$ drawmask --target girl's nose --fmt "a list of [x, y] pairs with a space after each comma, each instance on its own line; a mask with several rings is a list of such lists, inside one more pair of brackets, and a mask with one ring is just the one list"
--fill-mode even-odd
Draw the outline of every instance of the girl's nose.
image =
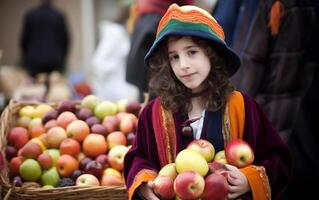
[[180, 56], [180, 68], [183, 69], [188, 69], [190, 64], [186, 56]]

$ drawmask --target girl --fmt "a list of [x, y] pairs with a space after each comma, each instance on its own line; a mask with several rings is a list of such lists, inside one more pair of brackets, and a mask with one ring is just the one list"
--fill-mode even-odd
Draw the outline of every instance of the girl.
[[[151, 67], [152, 76], [149, 85], [149, 90], [152, 95], [157, 97], [146, 105], [139, 117], [136, 139], [132, 147], [125, 157], [124, 174], [129, 195], [129, 199], [158, 199], [152, 189], [154, 179], [162, 166], [175, 161], [176, 155], [188, 145], [192, 140], [201, 138], [209, 140], [214, 146], [217, 152], [224, 149], [225, 144], [232, 138], [242, 138], [251, 145], [255, 154], [255, 160], [253, 164], [247, 167], [239, 169], [233, 166], [227, 165], [229, 170], [227, 178], [229, 183], [228, 198], [232, 199], [242, 196], [260, 200], [264, 199], [279, 198], [282, 191], [287, 183], [289, 175], [290, 159], [287, 149], [257, 104], [249, 97], [233, 89], [229, 82], [228, 78], [235, 73], [240, 64], [238, 57], [224, 42], [224, 34], [222, 29], [212, 16], [205, 11], [195, 6], [180, 6], [172, 4], [161, 20], [157, 32], [157, 37], [145, 58], [146, 63]], [[192, 132], [186, 128], [190, 124]]]

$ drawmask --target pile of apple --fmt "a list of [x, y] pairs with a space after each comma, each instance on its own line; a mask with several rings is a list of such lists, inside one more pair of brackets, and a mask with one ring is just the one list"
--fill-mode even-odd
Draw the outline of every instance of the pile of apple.
[[97, 96], [90, 95], [83, 98], [81, 102], [77, 102], [69, 100], [60, 102], [55, 106], [51, 106], [47, 104], [31, 105], [25, 105], [18, 111], [15, 126], [11, 128], [7, 134], [7, 138], [6, 157], [8, 164], [10, 178], [16, 186], [20, 186], [28, 182], [36, 183], [39, 187], [43, 186], [48, 188], [70, 186], [74, 185], [79, 186], [110, 186], [112, 185], [123, 186], [124, 182], [122, 173], [124, 157], [135, 137], [135, 130], [137, 122], [137, 116], [141, 108], [140, 102], [134, 101], [129, 101], [125, 99], [114, 102], [99, 99]]
[[224, 200], [228, 193], [227, 170], [226, 163], [233, 165], [239, 168], [250, 165], [254, 159], [254, 154], [250, 146], [244, 141], [240, 139], [232, 140], [227, 143], [224, 150], [220, 151], [215, 155], [215, 148], [209, 141], [202, 139], [191, 141], [187, 148], [178, 153], [175, 160], [175, 163], [170, 163], [162, 167], [154, 181], [154, 192], [162, 199], [186, 199], [218, 200]]

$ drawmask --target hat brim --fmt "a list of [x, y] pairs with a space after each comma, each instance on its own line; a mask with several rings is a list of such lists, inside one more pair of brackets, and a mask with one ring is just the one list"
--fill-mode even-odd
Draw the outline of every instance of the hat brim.
[[153, 44], [144, 58], [144, 60], [147, 66], [149, 66], [149, 61], [152, 56], [157, 49], [159, 45], [163, 40], [169, 36], [176, 35], [189, 36], [193, 36], [209, 40], [211, 43], [212, 48], [216, 51], [218, 55], [224, 59], [226, 69], [229, 76], [229, 77], [233, 75], [238, 69], [240, 66], [240, 60], [236, 53], [230, 48], [228, 47], [226, 43], [216, 36], [212, 34], [203, 31], [195, 30], [187, 30], [175, 29], [173, 28], [169, 30], [157, 37]]

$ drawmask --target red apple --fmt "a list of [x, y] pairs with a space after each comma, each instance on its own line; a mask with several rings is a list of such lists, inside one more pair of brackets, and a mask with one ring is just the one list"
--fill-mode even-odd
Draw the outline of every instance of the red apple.
[[28, 158], [37, 159], [38, 156], [42, 153], [42, 149], [41, 149], [40, 145], [34, 142], [28, 142], [26, 145], [21, 148], [21, 152], [20, 155], [24, 157], [26, 159]]
[[42, 119], [42, 123], [45, 124], [49, 121], [52, 120], [56, 120], [58, 116], [59, 113], [58, 112], [56, 109], [51, 109], [53, 110], [48, 111], [44, 116]]
[[119, 118], [115, 115], [111, 116], [106, 116], [103, 121], [102, 123], [103, 125], [106, 129], [108, 133], [112, 132], [117, 131], [119, 130], [119, 126], [120, 122]]
[[128, 150], [128, 147], [121, 145], [117, 145], [119, 146], [116, 146], [111, 149], [110, 150], [108, 154], [108, 160], [111, 167], [121, 171], [123, 169], [124, 165], [124, 158]]
[[45, 130], [47, 131], [52, 128], [55, 127], [59, 126], [58, 125], [56, 120], [54, 119], [52, 120], [51, 120], [45, 123], [44, 126]]
[[127, 141], [126, 137], [124, 133], [120, 131], [114, 131], [116, 132], [112, 132], [107, 135], [106, 139], [109, 149], [111, 149], [116, 146], [118, 145], [122, 145], [126, 146], [127, 145]]
[[137, 122], [137, 118], [134, 114], [128, 113], [120, 120], [119, 129], [120, 131], [127, 134], [131, 132], [134, 132], [136, 128]]
[[139, 116], [138, 115], [142, 107], [141, 103], [135, 100], [129, 100], [127, 103], [126, 108], [126, 112], [134, 114], [135, 116]]
[[98, 162], [102, 165], [103, 169], [105, 169], [109, 166], [108, 162], [108, 158], [107, 154], [101, 154], [97, 156], [95, 160]]
[[83, 174], [79, 176], [76, 180], [76, 186], [99, 186], [100, 184], [99, 180], [93, 175], [91, 174]]
[[88, 162], [84, 170], [85, 173], [94, 175], [95, 177], [100, 178], [102, 176], [104, 168], [103, 168], [102, 164], [96, 161], [97, 160], [93, 160], [89, 162]]
[[160, 175], [156, 177], [154, 181], [154, 191], [157, 196], [161, 198], [159, 199], [170, 199], [174, 198], [175, 194], [174, 187], [174, 179], [168, 176], [167, 176]]
[[9, 165], [10, 175], [15, 176], [15, 175], [19, 175], [19, 170], [20, 166], [23, 162], [24, 158], [21, 156], [17, 156], [13, 158], [12, 158], [9, 163]]
[[74, 101], [70, 100], [63, 100], [65, 101], [60, 101], [57, 106], [57, 109], [59, 113], [61, 113], [67, 111], [74, 113], [76, 109], [76, 103]]
[[92, 116], [93, 116], [93, 113], [91, 109], [87, 108], [80, 108], [80, 109], [77, 113], [78, 120], [79, 119], [85, 121], [87, 119]]
[[79, 161], [79, 169], [81, 170], [85, 170], [86, 165], [91, 161], [93, 160], [89, 157], [85, 157]]
[[204, 139], [196, 139], [198, 140], [193, 140], [187, 147], [188, 149], [192, 149], [198, 152], [205, 158], [207, 162], [211, 162], [213, 159], [215, 155], [215, 149], [213, 145], [208, 141]]
[[107, 150], [107, 144], [104, 136], [97, 134], [91, 133], [84, 139], [82, 145], [82, 149], [85, 155], [91, 157], [95, 157], [101, 154], [105, 154]]
[[254, 160], [254, 154], [252, 149], [249, 145], [248, 143], [243, 140], [239, 139], [235, 139], [230, 141], [226, 144], [225, 151], [225, 155], [228, 163], [237, 167], [240, 168], [250, 165]]
[[107, 136], [108, 132], [106, 128], [101, 124], [94, 124], [91, 128], [91, 133], [94, 133], [99, 134], [105, 136], [103, 137]]
[[218, 173], [220, 174], [226, 171], [227, 171], [227, 169], [225, 165], [225, 164], [214, 161], [209, 163], [208, 162], [209, 170], [209, 174], [214, 173]]
[[134, 132], [130, 132], [132, 133], [128, 133], [126, 137], [127, 139], [127, 143], [128, 145], [132, 145], [136, 136]]
[[74, 157], [75, 157], [80, 153], [81, 149], [81, 145], [77, 140], [70, 138], [65, 138], [60, 144], [59, 150], [60, 150], [61, 155], [66, 154], [70, 155]]
[[194, 171], [185, 171], [183, 172], [178, 174], [174, 182], [174, 189], [176, 193], [176, 195], [182, 199], [199, 199], [202, 194], [204, 190], [205, 185], [205, 181], [203, 177], [201, 175]]
[[90, 129], [86, 122], [85, 122], [81, 120], [75, 120], [72, 122], [67, 126], [66, 133], [69, 138], [72, 138], [80, 142], [81, 142], [89, 135], [90, 131]]
[[78, 119], [77, 118], [74, 113], [73, 113], [69, 111], [65, 111], [60, 114], [59, 115], [57, 118], [57, 122], [59, 126], [65, 129], [66, 129], [69, 124], [74, 121]]
[[205, 178], [205, 186], [202, 197], [203, 200], [225, 200], [227, 196], [228, 192], [228, 184], [227, 179], [222, 175], [217, 173], [213, 173], [211, 174]]
[[26, 128], [20, 127], [15, 127], [11, 129], [8, 134], [8, 140], [9, 144], [13, 145], [17, 150], [24, 146], [27, 142], [28, 142], [29, 138], [28, 130]]
[[85, 122], [89, 125], [87, 126], [91, 127], [95, 124], [99, 124], [100, 122], [100, 120], [96, 117], [94, 116], [92, 116], [85, 120]]
[[17, 156], [17, 149], [13, 146], [8, 145], [5, 150], [6, 159], [9, 160], [13, 159], [12, 158]]
[[69, 176], [77, 169], [78, 169], [79, 165], [78, 161], [72, 156], [65, 154], [59, 157], [56, 164], [57, 169], [60, 175], [60, 176], [64, 177], [68, 177]]
[[101, 185], [104, 186], [124, 186], [124, 182], [123, 179], [115, 175], [111, 174], [106, 174], [102, 176], [101, 181]]
[[37, 161], [38, 161], [42, 169], [46, 170], [52, 167], [53, 165], [53, 160], [52, 158], [48, 153], [44, 152], [37, 157]]

